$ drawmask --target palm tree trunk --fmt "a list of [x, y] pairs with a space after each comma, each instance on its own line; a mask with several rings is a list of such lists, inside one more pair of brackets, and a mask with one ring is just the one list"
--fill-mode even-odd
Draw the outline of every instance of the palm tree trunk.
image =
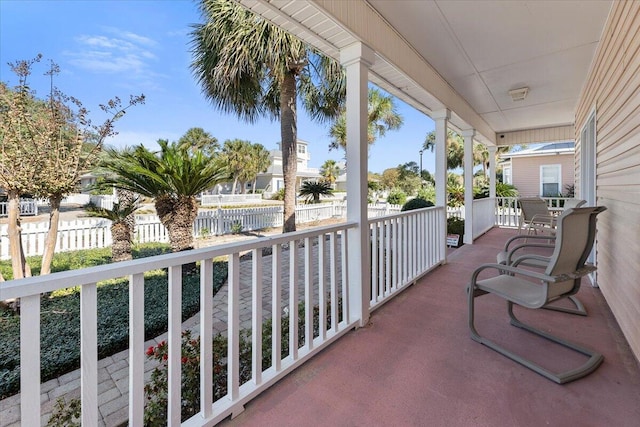
[[236, 178], [235, 176], [232, 189], [232, 194], [236, 194], [236, 188], [238, 180], [237, 176]]
[[50, 197], [50, 205], [49, 230], [46, 236], [43, 256], [42, 258], [40, 275], [50, 274], [52, 261], [55, 250], [55, 246], [57, 239], [57, 235], [59, 227], [60, 210], [60, 206], [62, 198], [62, 194], [57, 194]]
[[297, 168], [297, 119], [296, 96], [296, 78], [294, 73], [288, 72], [281, 83], [280, 93], [281, 135], [282, 142], [283, 170], [284, 185], [285, 189], [284, 196], [284, 214], [283, 233], [296, 231], [295, 216], [296, 182]]
[[252, 190], [252, 194], [255, 194], [256, 190], [257, 178], [253, 180]]
[[[134, 204], [136, 200], [136, 196], [134, 192], [127, 190], [121, 189], [117, 189], [116, 193], [118, 198], [118, 201], [121, 207], [130, 206]], [[131, 235], [131, 241], [133, 238], [133, 234], [135, 227], [135, 213], [132, 213], [126, 217], [125, 222]]]
[[112, 238], [113, 236], [112, 253], [112, 261], [115, 262], [123, 261], [132, 259], [131, 236], [131, 232], [126, 220], [125, 221], [113, 224], [111, 228]]
[[156, 198], [155, 207], [161, 221], [168, 231], [172, 251], [176, 252], [193, 249], [193, 226], [197, 213], [197, 204], [195, 197], [179, 196], [177, 202], [174, 198], [161, 196]]

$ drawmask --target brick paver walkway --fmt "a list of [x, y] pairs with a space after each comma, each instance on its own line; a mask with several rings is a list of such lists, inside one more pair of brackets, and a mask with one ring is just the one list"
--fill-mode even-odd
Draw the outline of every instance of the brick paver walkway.
[[[100, 360], [98, 364], [98, 399], [101, 418], [99, 425], [108, 427], [126, 425], [128, 414], [128, 378], [129, 374], [128, 349]], [[62, 398], [68, 400], [80, 397], [80, 370], [76, 370], [41, 384], [42, 425], [47, 423], [57, 399]], [[250, 257], [240, 262], [240, 320], [242, 329], [251, 329], [252, 263]], [[228, 290], [226, 284], [214, 295], [213, 324], [214, 332], [226, 333], [227, 328], [227, 308]], [[20, 427], [20, 394], [0, 401], [0, 427]], [[269, 319], [271, 315], [272, 255], [264, 255], [263, 260], [263, 319]], [[284, 313], [288, 311], [289, 285], [289, 250], [282, 250], [282, 305]], [[298, 289], [300, 300], [304, 300], [304, 248], [300, 247], [298, 251], [299, 268]], [[314, 299], [317, 303], [318, 264], [317, 243], [312, 249], [312, 262], [313, 280], [315, 292]], [[183, 330], [189, 329], [199, 334], [199, 313], [183, 323]], [[157, 365], [148, 359], [145, 363], [145, 380], [149, 380], [153, 368]], [[166, 333], [145, 343], [145, 349], [166, 339]], [[326, 259], [329, 260], [328, 245], [326, 245]], [[325, 274], [329, 274], [328, 264]], [[340, 270], [337, 275], [340, 282]], [[216, 244], [222, 243], [218, 240]]]

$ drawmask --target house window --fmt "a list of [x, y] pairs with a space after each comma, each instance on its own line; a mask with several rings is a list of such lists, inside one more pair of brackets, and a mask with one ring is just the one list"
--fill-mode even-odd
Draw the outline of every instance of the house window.
[[503, 168], [503, 175], [502, 180], [504, 184], [508, 184], [512, 185], [512, 169], [511, 165], [504, 165]]
[[301, 154], [305, 154], [306, 152], [306, 146], [302, 145], [298, 145], [297, 148], [298, 146], [298, 153]]
[[561, 193], [561, 165], [558, 164], [554, 165], [542, 165], [540, 168], [540, 193], [542, 197], [558, 197]]

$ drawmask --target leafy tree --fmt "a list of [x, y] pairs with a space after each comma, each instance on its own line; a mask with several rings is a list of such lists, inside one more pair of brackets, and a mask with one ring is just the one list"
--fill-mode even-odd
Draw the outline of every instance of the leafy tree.
[[297, 101], [300, 96], [303, 105], [313, 119], [322, 121], [334, 119], [342, 110], [345, 94], [345, 80], [344, 73], [339, 63], [322, 55], [292, 35], [259, 17], [234, 2], [226, 0], [201, 0], [199, 6], [205, 23], [195, 24], [191, 35], [193, 59], [191, 67], [206, 98], [223, 112], [232, 113], [249, 122], [253, 122], [262, 116], [280, 120], [283, 161], [283, 174], [285, 187], [283, 232], [295, 231], [295, 211], [297, 156]]
[[407, 196], [405, 192], [400, 189], [395, 189], [391, 190], [387, 198], [387, 201], [389, 204], [402, 205], [406, 202]]
[[384, 189], [391, 189], [396, 187], [399, 180], [400, 174], [397, 168], [390, 168], [383, 171], [380, 183]]
[[119, 189], [128, 190], [146, 197], [154, 198], [155, 208], [162, 224], [167, 228], [172, 250], [176, 252], [193, 248], [193, 224], [197, 215], [197, 205], [196, 196], [203, 191], [229, 179], [229, 173], [218, 159], [212, 159], [199, 152], [192, 152], [184, 148], [180, 148], [178, 142], [169, 143], [165, 140], [159, 140], [160, 152], [156, 153], [150, 151], [142, 145], [121, 150], [107, 149], [107, 154], [101, 166], [103, 170], [110, 173], [105, 180], [105, 185], [111, 185]]
[[101, 208], [91, 204], [84, 207], [90, 216], [98, 217], [107, 219], [112, 222], [111, 229], [112, 237], [113, 241], [111, 249], [112, 253], [112, 261], [115, 262], [123, 261], [132, 259], [132, 243], [133, 227], [128, 219], [133, 216], [137, 208], [135, 201], [132, 203], [114, 203], [112, 209]]
[[326, 181], [304, 181], [301, 186], [299, 194], [301, 196], [305, 196], [307, 203], [320, 203], [320, 197], [324, 195], [324, 196], [328, 196], [332, 194], [331, 184]]
[[335, 184], [336, 181], [340, 174], [341, 169], [337, 162], [334, 160], [329, 159], [324, 162], [320, 169], [320, 174], [323, 180], [331, 184]]
[[18, 78], [18, 84], [13, 91], [2, 83], [0, 90], [0, 108], [3, 112], [0, 121], [0, 163], [1, 174], [0, 185], [8, 192], [9, 208], [9, 239], [14, 279], [31, 275], [23, 254], [20, 235], [19, 196], [26, 193], [49, 199], [51, 211], [40, 274], [49, 274], [57, 237], [60, 202], [65, 195], [75, 190], [79, 176], [94, 164], [105, 139], [114, 134], [114, 124], [131, 106], [144, 102], [144, 96], [131, 97], [128, 104], [123, 107], [120, 99], [116, 97], [100, 107], [109, 117], [100, 125], [93, 125], [89, 117], [89, 112], [78, 99], [65, 95], [54, 86], [53, 79], [59, 72], [59, 67], [52, 61], [46, 74], [52, 82], [48, 100], [38, 100], [27, 84], [33, 65], [41, 60], [42, 56], [38, 55], [35, 59], [18, 61], [9, 65]]
[[[403, 118], [397, 111], [392, 96], [383, 95], [381, 91], [371, 87], [368, 92], [368, 127], [367, 131], [368, 143], [370, 146], [380, 137], [384, 136], [388, 130], [396, 130], [400, 128], [403, 123]], [[342, 148], [346, 150], [347, 137], [346, 132], [346, 110], [343, 109], [340, 116], [336, 120], [329, 131], [329, 135], [332, 140], [329, 146], [330, 149], [335, 149]]]
[[398, 176], [397, 186], [403, 190], [406, 194], [411, 195], [415, 194], [421, 186], [421, 179], [419, 173], [419, 167], [416, 163], [412, 161], [397, 166]]
[[220, 148], [218, 140], [209, 133], [200, 128], [190, 128], [178, 141], [179, 146], [182, 148], [187, 148], [193, 152], [197, 150], [202, 151], [205, 156], [210, 157], [214, 157]]

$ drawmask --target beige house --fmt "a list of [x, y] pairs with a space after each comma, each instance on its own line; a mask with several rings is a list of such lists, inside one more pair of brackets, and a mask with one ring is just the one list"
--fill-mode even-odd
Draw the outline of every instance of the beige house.
[[557, 197], [562, 194], [566, 194], [568, 187], [573, 187], [575, 174], [574, 161], [575, 150], [573, 141], [570, 142], [560, 142], [542, 145], [537, 147], [515, 152], [503, 154], [501, 164], [503, 172], [503, 182], [515, 186], [518, 190], [520, 196], [527, 197], [537, 196], [542, 197]]

